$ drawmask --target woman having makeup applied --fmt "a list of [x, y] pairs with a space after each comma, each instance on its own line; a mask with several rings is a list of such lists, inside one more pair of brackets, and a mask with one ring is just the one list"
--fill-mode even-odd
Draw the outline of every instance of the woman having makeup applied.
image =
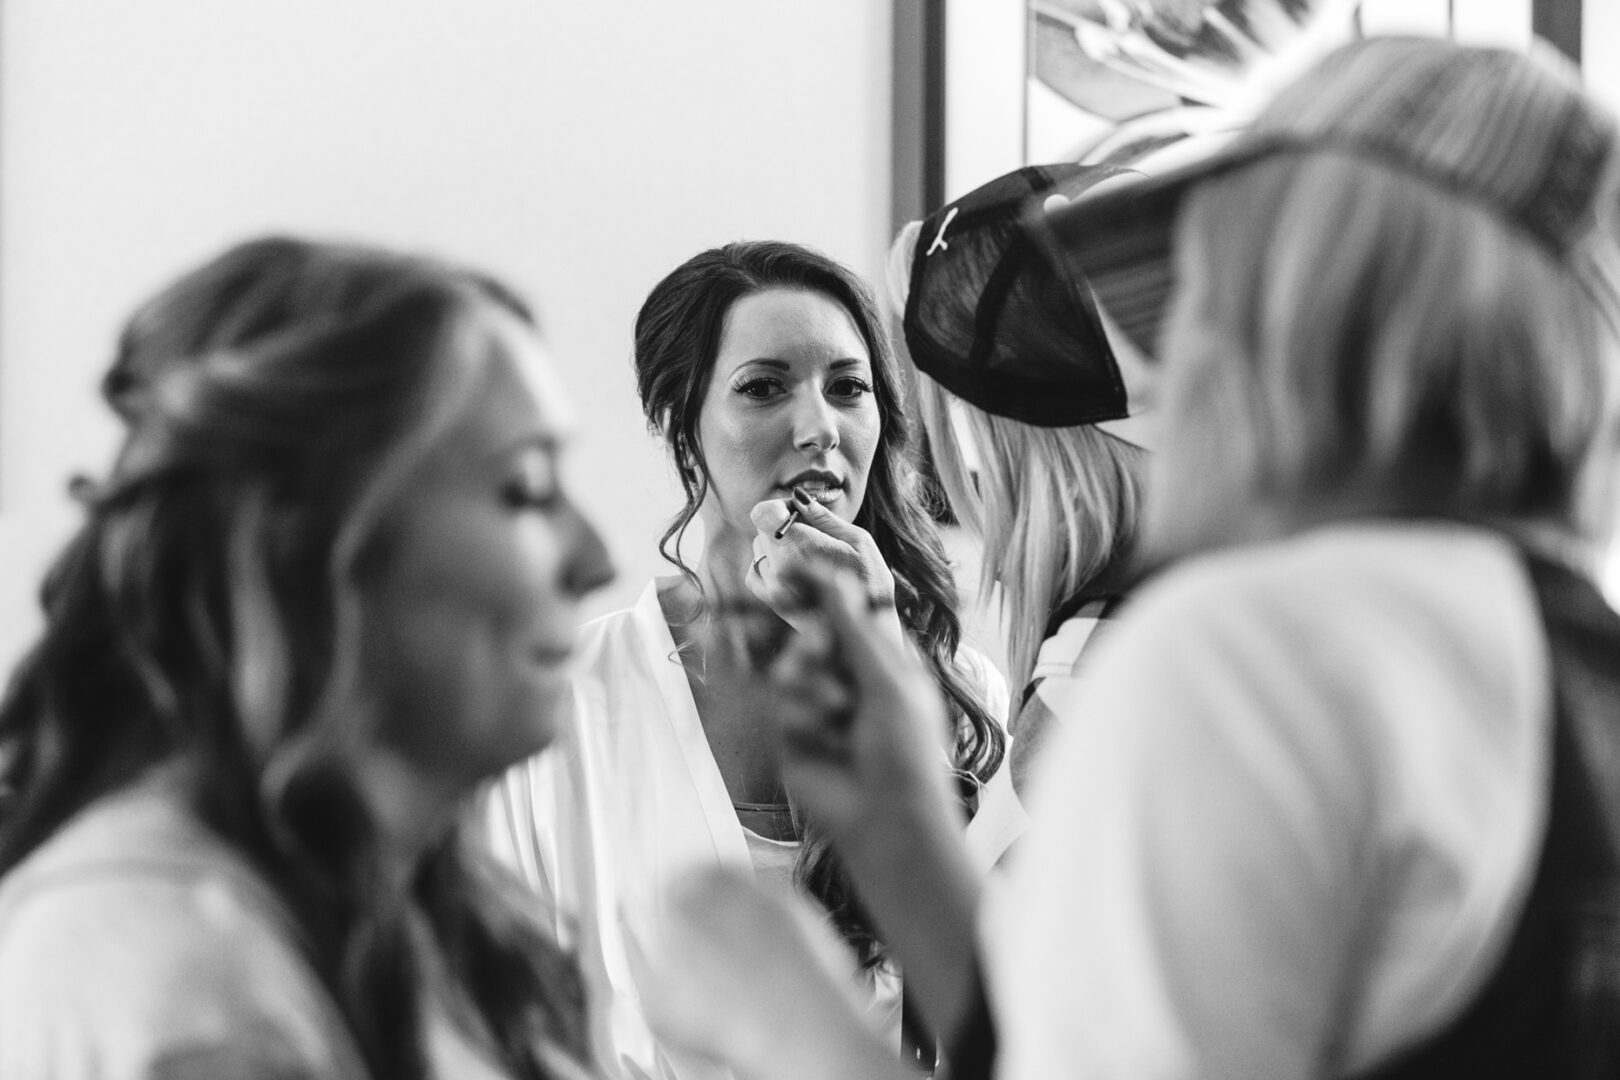
[[[999, 768], [1006, 687], [985, 659], [961, 645], [954, 586], [911, 458], [893, 357], [868, 291], [848, 270], [817, 252], [786, 243], [752, 241], [702, 252], [672, 272], [651, 292], [635, 323], [635, 364], [643, 411], [667, 444], [687, 498], [661, 540], [661, 550], [678, 572], [651, 582], [635, 605], [587, 627], [573, 719], [554, 752], [510, 772], [493, 796], [490, 821], [497, 843], [549, 900], [578, 919], [569, 926], [594, 997], [591, 1037], [611, 1074], [691, 1078], [730, 1074], [658, 1043], [647, 1029], [640, 1005], [646, 936], [656, 930], [670, 883], [692, 867], [733, 867], [780, 891], [796, 889], [819, 902], [844, 942], [870, 1022], [899, 1045], [898, 980], [826, 841], [799, 812], [782, 780], [777, 733], [760, 669], [793, 631], [794, 601], [781, 582], [813, 557], [840, 566], [859, 582], [894, 640], [910, 641], [948, 703], [948, 750], [938, 768], [957, 772], [963, 802]], [[694, 520], [704, 528], [702, 555], [689, 562], [680, 542]]]

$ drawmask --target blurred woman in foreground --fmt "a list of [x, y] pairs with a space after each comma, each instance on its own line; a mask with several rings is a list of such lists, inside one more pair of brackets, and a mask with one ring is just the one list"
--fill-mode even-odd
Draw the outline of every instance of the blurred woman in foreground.
[[131, 319], [105, 389], [129, 430], [106, 481], [83, 490], [87, 518], [46, 581], [43, 637], [16, 673], [0, 714], [11, 800], [0, 826], [0, 1075], [17, 1076], [565, 1077], [587, 1073], [581, 981], [522, 893], [458, 827], [458, 807], [479, 781], [547, 745], [566, 680], [579, 600], [612, 575], [601, 541], [559, 483], [558, 461], [569, 436], [567, 406], [526, 308], [495, 281], [426, 260], [351, 247], [275, 239], [245, 243], [179, 280]]

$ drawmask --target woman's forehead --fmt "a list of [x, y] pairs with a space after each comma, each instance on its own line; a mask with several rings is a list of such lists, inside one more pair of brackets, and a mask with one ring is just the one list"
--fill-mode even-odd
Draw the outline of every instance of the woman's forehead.
[[476, 462], [503, 456], [526, 445], [555, 446], [568, 440], [575, 427], [574, 405], [562, 383], [548, 349], [529, 326], [505, 312], [498, 311], [478, 326], [465, 347], [475, 350], [475, 373], [464, 411], [446, 435], [447, 461]]
[[870, 360], [867, 344], [853, 315], [837, 299], [815, 290], [776, 288], [752, 293], [738, 299], [727, 312], [720, 340], [717, 359], [729, 368], [755, 359], [843, 359]]
[[490, 366], [493, 380], [519, 392], [518, 396], [532, 404], [539, 415], [538, 420], [553, 434], [561, 438], [572, 432], [575, 424], [575, 406], [563, 383], [552, 352], [532, 328], [514, 317], [502, 313], [495, 324], [492, 336], [494, 347]]

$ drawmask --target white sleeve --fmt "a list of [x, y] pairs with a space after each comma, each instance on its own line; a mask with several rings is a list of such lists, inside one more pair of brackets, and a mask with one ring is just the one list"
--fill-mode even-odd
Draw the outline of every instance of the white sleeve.
[[1099, 652], [1089, 680], [1052, 688], [1050, 704], [1066, 722], [1034, 779], [1033, 825], [1015, 859], [1005, 896], [1018, 910], [992, 927], [992, 993], [1002, 1029], [1003, 1077], [1294, 1078], [1312, 1075], [1333, 1022], [1345, 943], [1355, 926], [1373, 763], [1353, 726], [1297, 723], [1345, 709], [1330, 681], [1311, 677], [1288, 629], [1209, 597], [1147, 611]]
[[550, 930], [561, 940], [568, 928], [559, 911], [555, 870], [557, 856], [555, 831], [545, 826], [555, 820], [558, 777], [554, 762], [543, 753], [513, 766], [489, 788], [482, 807], [486, 835], [493, 855], [527, 884], [539, 898], [538, 910], [551, 915]]

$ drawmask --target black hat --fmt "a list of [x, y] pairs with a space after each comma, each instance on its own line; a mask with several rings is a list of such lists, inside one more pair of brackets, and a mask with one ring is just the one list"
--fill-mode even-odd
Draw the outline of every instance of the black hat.
[[914, 365], [954, 395], [987, 412], [1036, 426], [1064, 427], [1122, 418], [1129, 414], [1124, 385], [1088, 288], [1065, 267], [1057, 268], [1044, 247], [1020, 225], [1020, 219], [1052, 194], [1074, 195], [1121, 170], [1111, 167], [1062, 164], [1024, 167], [993, 180], [938, 210], [922, 222], [913, 258], [902, 329]]

